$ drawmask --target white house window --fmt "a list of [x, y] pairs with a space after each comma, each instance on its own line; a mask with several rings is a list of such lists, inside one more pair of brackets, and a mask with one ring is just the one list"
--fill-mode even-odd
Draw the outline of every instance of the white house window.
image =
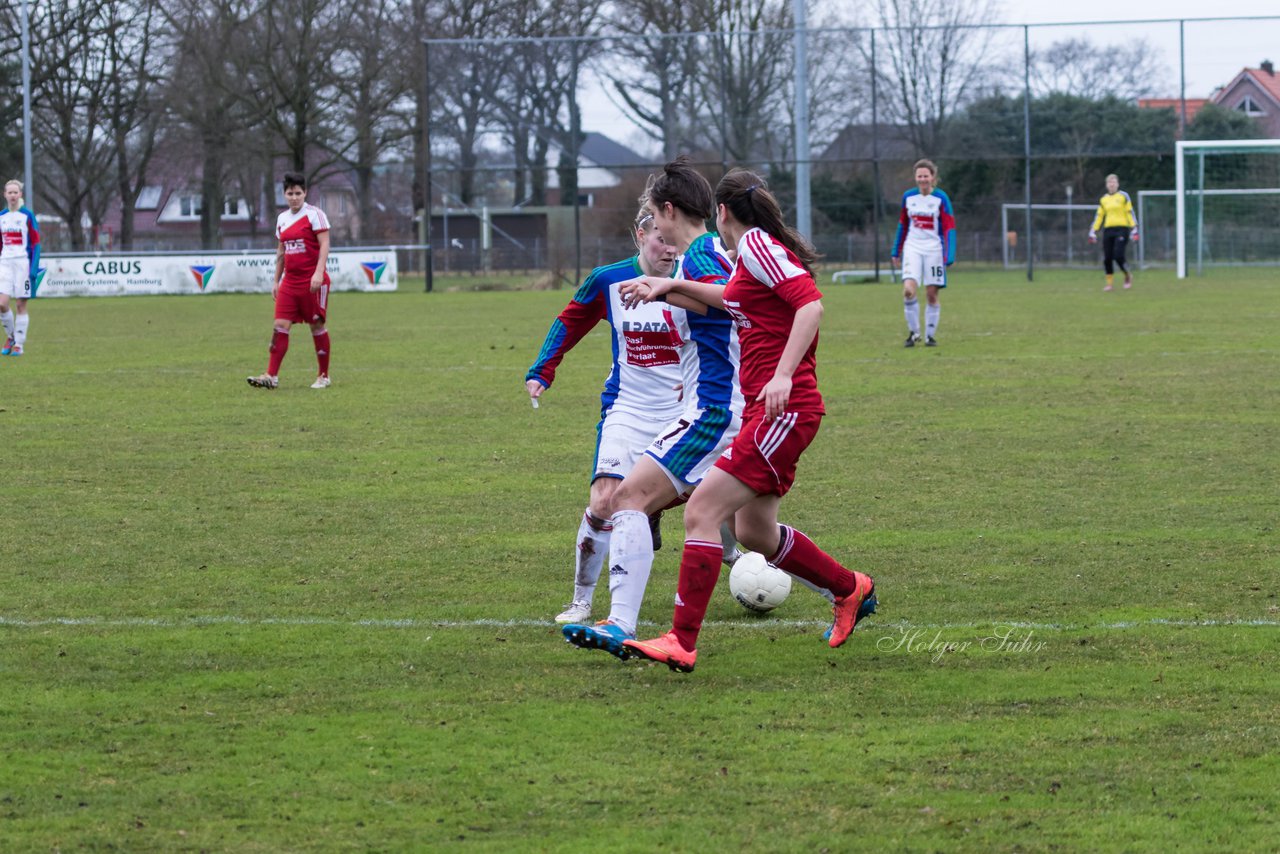
[[1250, 95], [1246, 95], [1237, 106], [1238, 110], [1250, 116], [1256, 117], [1265, 115], [1265, 111], [1262, 110]]
[[[159, 222], [170, 222], [199, 219], [203, 209], [203, 197], [198, 194], [190, 194], [180, 195], [176, 194], [171, 196], [158, 218]], [[248, 219], [248, 207], [241, 198], [224, 199], [222, 211], [223, 218], [240, 219]]]

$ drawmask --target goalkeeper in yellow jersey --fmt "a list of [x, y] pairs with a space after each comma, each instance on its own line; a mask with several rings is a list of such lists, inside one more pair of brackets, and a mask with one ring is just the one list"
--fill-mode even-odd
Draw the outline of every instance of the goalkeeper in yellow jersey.
[[1125, 249], [1130, 240], [1137, 241], [1139, 237], [1138, 226], [1129, 194], [1119, 189], [1118, 175], [1111, 174], [1106, 177], [1107, 193], [1101, 197], [1097, 213], [1089, 232], [1090, 243], [1097, 243], [1098, 229], [1102, 229], [1105, 275], [1106, 283], [1103, 291], [1112, 291], [1115, 265], [1124, 273], [1123, 288], [1131, 288], [1132, 277], [1126, 266]]

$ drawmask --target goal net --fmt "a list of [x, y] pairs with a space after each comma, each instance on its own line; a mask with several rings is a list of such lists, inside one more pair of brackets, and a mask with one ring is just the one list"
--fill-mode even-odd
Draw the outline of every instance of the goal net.
[[1028, 252], [1034, 264], [1073, 267], [1087, 267], [1097, 264], [1098, 249], [1088, 244], [1087, 233], [1097, 209], [1096, 204], [1067, 204], [1004, 202], [1001, 206], [1002, 265], [1007, 269], [1026, 265]]
[[[1179, 141], [1176, 145], [1176, 171], [1174, 235], [1178, 278], [1185, 278], [1189, 269], [1201, 274], [1208, 265], [1280, 265], [1280, 145], [1280, 140], [1236, 140], [1232, 141]], [[1139, 222], [1141, 231], [1147, 231], [1147, 223]]]

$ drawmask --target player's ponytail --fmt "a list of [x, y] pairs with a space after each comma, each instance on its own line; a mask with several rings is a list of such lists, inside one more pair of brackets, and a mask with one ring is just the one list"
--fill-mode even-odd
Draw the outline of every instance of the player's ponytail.
[[723, 204], [737, 221], [748, 227], [759, 227], [796, 255], [808, 272], [812, 275], [812, 265], [819, 257], [818, 253], [798, 231], [785, 224], [779, 203], [767, 187], [765, 180], [754, 172], [736, 168], [724, 176], [717, 186], [715, 197], [717, 204]]

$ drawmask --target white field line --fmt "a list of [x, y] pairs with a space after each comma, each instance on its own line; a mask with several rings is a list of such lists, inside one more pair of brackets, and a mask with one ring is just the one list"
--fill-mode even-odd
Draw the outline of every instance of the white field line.
[[[0, 615], [0, 627], [22, 628], [71, 627], [102, 628], [147, 628], [174, 629], [224, 625], [248, 627], [263, 626], [303, 627], [307, 626], [396, 629], [551, 628], [557, 625], [548, 620], [518, 619], [433, 620], [420, 618], [347, 620], [318, 617], [279, 617], [249, 618], [230, 615], [214, 615], [173, 618], [153, 617], [70, 617], [22, 618]], [[974, 630], [1002, 627], [1035, 631], [1119, 631], [1152, 627], [1197, 628], [1230, 627], [1280, 627], [1280, 619], [1213, 619], [1201, 620], [1152, 618], [1145, 620], [1117, 621], [1092, 624], [1009, 621], [922, 623], [872, 620], [867, 626], [877, 629]], [[803, 629], [828, 626], [827, 621], [766, 619], [737, 621], [706, 621], [705, 627], [754, 630]], [[641, 620], [641, 625], [658, 627], [656, 623]]]

